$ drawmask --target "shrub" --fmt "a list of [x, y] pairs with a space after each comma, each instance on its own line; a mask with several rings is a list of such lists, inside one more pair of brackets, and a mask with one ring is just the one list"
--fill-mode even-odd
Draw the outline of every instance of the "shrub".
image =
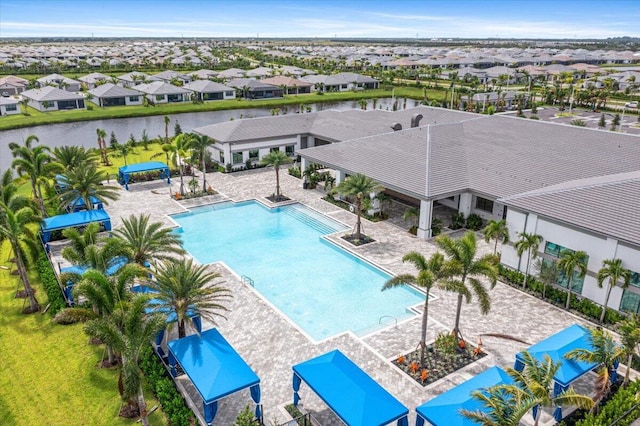
[[248, 403], [243, 410], [239, 414], [234, 423], [234, 426], [253, 426], [259, 424], [257, 420], [255, 419], [254, 414], [250, 408]]
[[637, 380], [626, 387], [620, 388], [616, 394], [605, 404], [601, 408], [597, 414], [591, 413], [587, 414], [583, 419], [576, 422], [576, 426], [607, 426], [615, 424], [617, 426], [627, 426], [632, 424], [636, 419], [640, 418], [640, 403], [637, 399], [637, 395], [640, 390], [640, 381]]
[[297, 178], [301, 178], [301, 172], [300, 167], [289, 167], [288, 170], [289, 175], [293, 176]]
[[62, 309], [66, 307], [66, 303], [54, 272], [45, 253], [41, 253], [36, 263], [36, 268], [40, 277], [43, 287], [47, 295], [50, 306], [48, 312], [52, 315], [54, 315]]
[[81, 322], [85, 322], [96, 317], [96, 316], [91, 310], [82, 308], [72, 308], [66, 308], [57, 313], [53, 319], [54, 323], [62, 325], [68, 325], [77, 323]]
[[227, 163], [225, 166], [225, 169], [227, 173], [231, 173], [233, 170], [233, 165], [231, 163]]
[[458, 213], [453, 213], [451, 217], [451, 228], [452, 230], [456, 230], [461, 228], [464, 226], [465, 222], [464, 214], [460, 212], [456, 212]]
[[466, 220], [466, 227], [469, 229], [475, 230], [476, 231], [482, 228], [482, 220], [480, 216], [474, 213], [475, 214], [470, 214]]
[[441, 233], [443, 226], [443, 221], [438, 218], [434, 218], [432, 221], [431, 225], [432, 235], [435, 236], [439, 235]]
[[583, 120], [579, 119], [575, 119], [570, 122], [571, 125], [581, 127], [586, 127], [586, 122]]

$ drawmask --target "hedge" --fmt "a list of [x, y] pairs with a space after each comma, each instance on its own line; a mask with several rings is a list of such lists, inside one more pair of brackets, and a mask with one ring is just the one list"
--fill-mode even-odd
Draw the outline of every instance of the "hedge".
[[36, 270], [37, 270], [44, 289], [47, 294], [50, 306], [48, 311], [50, 315], [54, 315], [67, 306], [63, 296], [54, 271], [45, 253], [44, 252], [40, 254], [36, 263]]
[[617, 393], [604, 405], [601, 408], [597, 414], [591, 413], [587, 414], [583, 419], [576, 422], [575, 426], [608, 426], [612, 425], [619, 426], [629, 426], [640, 417], [640, 401], [636, 398], [640, 391], [640, 381], [631, 382], [628, 386], [619, 389]]

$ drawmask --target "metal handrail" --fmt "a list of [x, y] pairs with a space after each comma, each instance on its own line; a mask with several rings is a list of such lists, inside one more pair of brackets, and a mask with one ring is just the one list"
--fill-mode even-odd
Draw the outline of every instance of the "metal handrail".
[[382, 320], [385, 318], [390, 318], [394, 320], [395, 324], [394, 326], [397, 328], [397, 325], [398, 321], [396, 317], [389, 315], [384, 315], [379, 318], [379, 325], [382, 324]]
[[247, 284], [248, 284], [252, 287], [255, 287], [254, 282], [251, 278], [245, 275], [242, 275], [241, 278], [242, 283]]

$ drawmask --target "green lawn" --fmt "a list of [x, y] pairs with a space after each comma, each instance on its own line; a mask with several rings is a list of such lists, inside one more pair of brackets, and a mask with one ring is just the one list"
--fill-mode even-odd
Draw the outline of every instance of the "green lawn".
[[[141, 146], [135, 147], [133, 152], [127, 155], [127, 164], [131, 164], [150, 161], [166, 162], [166, 157], [161, 148], [161, 144], [153, 143], [148, 145], [148, 150], [146, 150]], [[117, 177], [119, 167], [124, 166], [124, 158], [115, 155], [113, 151], [109, 150], [108, 156], [112, 166], [100, 166], [100, 169], [109, 174], [110, 180], [114, 181]], [[158, 154], [162, 154], [154, 158], [151, 157]], [[127, 141], [119, 141], [123, 143]]]
[[[30, 425], [39, 424], [62, 425], [136, 425], [135, 421], [119, 418], [117, 414], [120, 406], [117, 388], [117, 369], [101, 369], [96, 367], [102, 355], [102, 346], [90, 346], [81, 325], [63, 326], [53, 324], [49, 314], [24, 315], [20, 313], [24, 301], [13, 297], [19, 280], [6, 270], [0, 268], [0, 355], [2, 359], [0, 366], [0, 425]], [[8, 245], [4, 244], [0, 249], [0, 265], [10, 266]], [[163, 412], [157, 411], [150, 417], [151, 425], [167, 425]], [[37, 282], [36, 277], [32, 274], [40, 303], [46, 306], [46, 295]], [[150, 408], [157, 404], [151, 392], [145, 392]]]

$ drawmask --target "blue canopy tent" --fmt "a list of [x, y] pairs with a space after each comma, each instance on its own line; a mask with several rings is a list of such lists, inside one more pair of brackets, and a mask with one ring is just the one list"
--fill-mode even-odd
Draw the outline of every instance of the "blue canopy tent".
[[513, 379], [504, 370], [496, 366], [487, 370], [423, 404], [416, 408], [417, 415], [416, 420], [416, 426], [423, 426], [426, 421], [435, 426], [471, 426], [477, 424], [459, 414], [459, 409], [465, 409], [470, 411], [474, 411], [482, 408], [482, 404], [478, 401], [472, 398], [471, 394], [473, 391], [504, 384], [513, 384]]
[[[559, 395], [568, 389], [571, 383], [597, 367], [598, 363], [587, 363], [579, 361], [569, 360], [563, 357], [572, 350], [579, 348], [591, 350], [593, 349], [592, 345], [588, 338], [589, 334], [589, 330], [579, 325], [575, 324], [531, 346], [527, 350], [537, 361], [544, 361], [546, 354], [555, 362], [561, 361], [561, 365], [554, 377], [554, 382], [553, 397]], [[514, 368], [521, 372], [524, 368], [522, 353], [517, 353]], [[561, 407], [557, 407], [554, 413], [554, 418], [558, 421], [562, 420], [562, 411]]]
[[260, 379], [250, 367], [220, 333], [217, 329], [210, 329], [198, 335], [192, 335], [169, 342], [169, 361], [171, 376], [176, 377], [176, 362], [180, 365], [202, 397], [204, 405], [204, 419], [207, 424], [211, 424], [216, 416], [217, 408], [217, 402], [224, 397], [244, 389], [249, 388], [253, 400], [256, 404], [256, 418], [261, 419], [260, 396]]
[[61, 174], [57, 174], [54, 179], [55, 181], [54, 187], [57, 193], [64, 189], [68, 186], [68, 181], [66, 176]]
[[106, 211], [102, 210], [89, 210], [59, 215], [43, 219], [41, 223], [41, 229], [43, 242], [46, 243], [50, 241], [52, 231], [65, 229], [72, 227], [83, 226], [93, 222], [102, 223], [107, 231], [111, 231], [111, 223], [110, 218]]
[[[106, 270], [106, 275], [110, 276], [118, 272], [128, 261], [126, 257], [116, 257], [110, 263]], [[68, 273], [80, 275], [84, 274], [89, 268], [88, 266], [80, 265], [75, 265], [59, 269], [61, 273]], [[64, 288], [64, 293], [68, 302], [72, 305], [74, 304], [73, 296], [72, 292], [73, 288], [73, 283], [67, 282]]]
[[160, 176], [162, 179], [166, 178], [169, 185], [170, 183], [170, 173], [169, 169], [167, 165], [161, 162], [145, 162], [143, 163], [138, 163], [125, 166], [119, 168], [118, 180], [121, 185], [124, 185], [126, 190], [129, 190], [128, 184], [130, 179], [130, 175], [134, 173], [139, 173], [160, 170]]
[[293, 398], [294, 406], [298, 404], [300, 398], [298, 393], [302, 380], [317, 394], [344, 423], [350, 426], [373, 426], [384, 425], [397, 421], [397, 426], [408, 426], [408, 409], [340, 351], [335, 350], [293, 366]]
[[[81, 210], [86, 210], [86, 204], [84, 198], [78, 197], [71, 203], [67, 207], [67, 211], [74, 212], [83, 211]], [[104, 210], [103, 202], [94, 196], [90, 196], [91, 203], [94, 210]]]
[[[167, 315], [166, 323], [170, 324], [177, 321], [177, 314], [172, 310], [165, 307], [163, 308], [156, 306], [163, 302], [158, 299], [151, 299], [148, 303], [149, 307], [144, 310], [148, 313], [159, 312]], [[202, 329], [202, 320], [198, 313], [190, 307], [187, 312], [187, 314], [192, 321], [198, 333], [201, 333]], [[156, 334], [155, 341], [157, 353], [162, 359], [165, 355], [161, 345], [164, 339], [166, 329], [162, 329]], [[143, 293], [152, 295], [157, 292], [146, 286], [143, 285], [139, 286], [135, 286], [132, 290], [139, 293]]]

